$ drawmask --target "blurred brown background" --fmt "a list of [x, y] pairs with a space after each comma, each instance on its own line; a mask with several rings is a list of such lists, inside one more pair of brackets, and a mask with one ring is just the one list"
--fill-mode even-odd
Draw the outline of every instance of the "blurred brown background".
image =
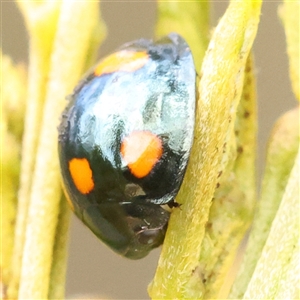
[[[90, 298], [127, 299], [148, 299], [146, 288], [154, 274], [159, 253], [158, 249], [145, 258], [139, 261], [131, 261], [118, 256], [101, 243], [92, 233], [73, 217], [71, 228], [66, 294], [68, 298], [87, 298], [88, 294]], [[282, 25], [277, 15], [278, 8], [280, 1], [265, 1], [263, 6], [260, 26], [254, 48], [257, 72], [259, 107], [259, 149], [258, 170], [262, 172], [265, 155], [265, 148], [270, 131], [276, 119], [284, 112], [296, 105], [289, 81], [288, 64], [285, 47], [285, 38]], [[149, 38], [153, 36], [154, 25], [156, 14], [155, 1], [148, 2], [102, 1], [101, 9], [108, 28], [108, 36], [98, 54], [103, 56], [125, 42], [142, 37]], [[5, 54], [9, 54], [17, 62], [23, 61], [27, 63], [28, 47], [28, 39], [22, 18], [14, 2], [1, 2], [1, 11], [2, 22], [1, 33], [2, 47]], [[227, 7], [228, 1], [210, 1], [213, 3], [211, 25], [215, 26]]]

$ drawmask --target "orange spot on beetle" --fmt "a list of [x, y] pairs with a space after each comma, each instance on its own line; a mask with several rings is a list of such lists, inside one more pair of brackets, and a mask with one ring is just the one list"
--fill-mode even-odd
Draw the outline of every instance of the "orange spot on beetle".
[[94, 182], [92, 176], [92, 171], [90, 167], [90, 165], [87, 159], [83, 158], [74, 158], [69, 161], [69, 170], [74, 183], [77, 189], [83, 194], [87, 194], [93, 190], [94, 186]]
[[125, 50], [121, 50], [121, 51], [114, 53], [110, 55], [100, 62], [96, 68], [95, 67], [94, 73], [96, 76], [100, 76], [103, 74], [107, 74], [112, 73], [116, 71], [121, 71], [132, 72], [139, 69], [145, 65], [148, 60], [148, 55], [146, 51], [137, 52]]
[[123, 158], [127, 164], [132, 174], [138, 178], [142, 178], [149, 174], [162, 155], [163, 150], [162, 146], [162, 142], [160, 138], [156, 135], [148, 131], [134, 131], [122, 141], [121, 148], [120, 150]]

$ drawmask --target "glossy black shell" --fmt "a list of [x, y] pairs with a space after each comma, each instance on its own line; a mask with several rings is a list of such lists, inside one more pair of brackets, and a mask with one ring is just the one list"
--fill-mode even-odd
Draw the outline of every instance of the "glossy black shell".
[[[170, 203], [178, 193], [187, 165], [193, 138], [195, 107], [195, 70], [192, 55], [186, 42], [178, 35], [173, 33], [156, 42], [143, 39], [127, 43], [118, 50], [138, 51], [146, 51], [149, 58], [143, 67], [133, 71], [116, 71], [98, 76], [92, 70], [77, 86], [63, 115], [59, 131], [59, 156], [63, 183], [67, 198], [71, 201], [76, 214], [97, 236], [118, 253], [133, 259], [144, 257], [151, 249], [160, 245], [163, 241], [169, 217], [169, 213], [160, 205]], [[137, 178], [133, 175], [120, 154], [121, 143], [125, 136], [135, 131], [149, 131], [161, 139], [163, 147], [162, 155], [149, 174], [142, 178]], [[91, 166], [95, 187], [87, 194], [80, 193], [74, 184], [69, 171], [69, 161], [73, 158], [87, 158]]]

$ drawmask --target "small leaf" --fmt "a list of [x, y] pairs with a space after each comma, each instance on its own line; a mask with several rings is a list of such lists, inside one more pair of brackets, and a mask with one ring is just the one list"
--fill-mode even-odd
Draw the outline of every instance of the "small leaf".
[[2, 110], [2, 114], [0, 122], [1, 138], [1, 169], [2, 173], [1, 184], [2, 189], [1, 208], [2, 212], [1, 227], [1, 239], [6, 242], [2, 244], [1, 270], [2, 278], [2, 282], [6, 288], [11, 278], [11, 260], [13, 249], [15, 224], [17, 208], [17, 192], [19, 184], [21, 141], [23, 130], [23, 123], [25, 106], [26, 90], [26, 75], [24, 67], [20, 65], [14, 65], [9, 57], [2, 55], [2, 70], [4, 75], [1, 82]]
[[[299, 146], [299, 109], [297, 108], [283, 115], [276, 123], [271, 136], [268, 149], [266, 168], [262, 185], [262, 192], [257, 207], [251, 233], [248, 242], [243, 263], [232, 289], [230, 296], [231, 299], [238, 299], [242, 298], [260, 257], [264, 246], [268, 238], [273, 220], [274, 219], [281, 201]], [[270, 256], [270, 264], [272, 259]]]
[[[299, 271], [299, 261], [294, 264], [299, 248], [299, 220], [300, 216], [299, 193], [299, 187], [300, 153], [298, 152], [294, 165], [288, 180], [286, 188], [283, 195], [281, 203], [273, 222], [267, 240], [257, 264], [244, 296], [244, 299], [298, 299], [299, 295]], [[289, 295], [289, 298], [280, 298], [279, 295]]]

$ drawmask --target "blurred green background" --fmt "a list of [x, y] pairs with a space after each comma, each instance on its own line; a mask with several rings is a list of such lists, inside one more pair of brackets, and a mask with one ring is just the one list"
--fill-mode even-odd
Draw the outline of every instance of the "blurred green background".
[[[76, 219], [72, 217], [69, 251], [66, 298], [127, 299], [148, 299], [147, 286], [154, 274], [160, 250], [153, 251], [148, 257], [139, 261], [131, 261], [116, 255], [99, 241], [93, 234]], [[259, 143], [259, 151], [257, 164], [260, 175], [263, 169], [267, 139], [275, 121], [281, 114], [295, 105], [294, 97], [290, 85], [283, 27], [277, 15], [278, 7], [281, 1], [264, 1], [258, 34], [254, 47], [258, 87], [259, 131], [258, 137]], [[126, 42], [143, 37], [148, 38], [153, 37], [156, 14], [155, 1], [134, 1], [130, 2], [124, 1], [102, 1], [101, 6], [101, 11], [108, 28], [108, 36], [99, 51], [99, 57], [108, 53]], [[22, 17], [13, 1], [1, 2], [2, 13], [1, 40], [3, 52], [10, 55], [17, 62], [27, 62], [28, 50], [28, 38]], [[228, 1], [212, 1], [211, 26], [215, 26], [227, 7]]]

